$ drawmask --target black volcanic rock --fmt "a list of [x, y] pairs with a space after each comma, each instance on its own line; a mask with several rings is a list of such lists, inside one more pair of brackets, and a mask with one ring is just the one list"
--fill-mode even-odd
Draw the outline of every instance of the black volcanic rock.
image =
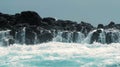
[[51, 30], [49, 29], [54, 29], [54, 28], [56, 25], [56, 19], [51, 17], [46, 17], [42, 19], [42, 22], [40, 26], [41, 26], [46, 29]]
[[51, 17], [45, 17], [47, 18], [43, 18], [42, 21], [42, 22], [46, 22], [47, 24], [52, 25], [55, 23], [56, 19]]
[[40, 43], [52, 41], [53, 35], [51, 32], [52, 31], [46, 30], [42, 30], [38, 36], [38, 39]]
[[98, 42], [99, 36], [102, 31], [98, 29], [97, 31], [93, 32], [93, 34], [92, 34], [90, 43], [97, 42]]
[[112, 20], [108, 25], [105, 26], [106, 29], [113, 28], [115, 28], [115, 24]]
[[100, 28], [104, 28], [104, 25], [102, 24], [98, 24], [97, 28], [99, 29]]
[[6, 18], [2, 17], [0, 17], [0, 28], [3, 29], [7, 26], [5, 25], [8, 25], [8, 22]]
[[9, 25], [15, 24], [14, 23], [15, 19], [14, 15], [5, 14], [1, 13], [0, 16], [0, 17], [5, 19], [6, 20], [6, 24]]
[[58, 20], [57, 19], [56, 24], [59, 28], [62, 28], [59, 30], [63, 30], [72, 31], [76, 30], [76, 27], [75, 27], [77, 23], [69, 20]]
[[[110, 29], [115, 29], [120, 30], [120, 24], [115, 24], [115, 22], [111, 21], [108, 25], [104, 26], [103, 24], [98, 24], [97, 28], [93, 26], [89, 23], [87, 23], [83, 21], [80, 22], [82, 23], [78, 23], [74, 21], [68, 20], [59, 20], [61, 19], [56, 20], [56, 19], [52, 17], [48, 17], [42, 18], [39, 16], [37, 12], [33, 11], [24, 11], [20, 13], [16, 13], [15, 15], [12, 15], [0, 13], [0, 30], [10, 30], [9, 34], [11, 38], [8, 38], [9, 44], [19, 43], [22, 44], [32, 44], [41, 43], [45, 42], [52, 41], [53, 37], [57, 36], [58, 31], [64, 32], [60, 35], [65, 39], [68, 39], [68, 35], [69, 33], [73, 35], [70, 36], [74, 39], [71, 41], [76, 42], [77, 40], [77, 38], [79, 34], [77, 33], [80, 32], [85, 35], [86, 38], [90, 32], [94, 30], [98, 30], [94, 32], [93, 33], [90, 39], [90, 43], [92, 43], [96, 41], [96, 42], [100, 42], [101, 44], [101, 41], [99, 41], [99, 36], [100, 38], [101, 30], [103, 32], [103, 30]], [[105, 32], [104, 30], [104, 32], [106, 43], [114, 43], [119, 42], [118, 40], [119, 38], [117, 37], [118, 33], [113, 33], [112, 31], [108, 32]], [[5, 42], [7, 43], [6, 40]], [[115, 40], [116, 38], [116, 42]]]
[[116, 29], [119, 29], [120, 31], [120, 24], [115, 24]]
[[104, 26], [104, 29], [113, 29], [111, 28], [116, 29], [120, 30], [120, 24], [115, 24], [115, 22], [111, 21], [108, 25]]
[[112, 32], [108, 32], [106, 35], [106, 43], [108, 44], [112, 43], [112, 36], [111, 38]]
[[80, 31], [86, 35], [92, 30], [95, 28], [90, 24], [83, 21], [82, 20], [80, 24], [78, 24], [77, 29], [79, 31]]
[[35, 25], [39, 26], [42, 20], [42, 19], [36, 12], [32, 11], [24, 11], [19, 14], [16, 14], [15, 16], [16, 18], [15, 23], [17, 24], [21, 24], [19, 23], [24, 24], [26, 24], [24, 23], [31, 25]]
[[34, 30], [35, 29], [33, 29], [29, 27], [27, 27], [25, 33], [25, 43], [28, 44], [35, 44], [36, 38], [37, 38], [36, 35], [37, 35]]
[[108, 27], [110, 28], [112, 28], [116, 25], [115, 24], [112, 20], [109, 25], [108, 23]]

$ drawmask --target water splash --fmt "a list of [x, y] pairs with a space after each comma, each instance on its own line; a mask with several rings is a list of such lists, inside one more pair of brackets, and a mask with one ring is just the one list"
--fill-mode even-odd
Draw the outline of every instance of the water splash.
[[[79, 31], [57, 31], [53, 30], [55, 31], [48, 30], [42, 31], [44, 30], [38, 31], [40, 32], [39, 34], [34, 31], [26, 32], [26, 27], [22, 27], [17, 31], [15, 32], [15, 36], [11, 36], [9, 33], [11, 32], [9, 31], [0, 31], [0, 35], [1, 33], [0, 38], [1, 38], [0, 41], [2, 44], [3, 45], [5, 44], [2, 42], [8, 43], [4, 45], [8, 45], [10, 44], [9, 42], [10, 38], [11, 40], [15, 40], [15, 43], [18, 44], [37, 44], [42, 42], [40, 41], [44, 42], [45, 39], [46, 41], [45, 42], [51, 41], [56, 42], [72, 43], [86, 43], [90, 44], [94, 42], [98, 42], [104, 44], [116, 43], [120, 43], [120, 31], [115, 29], [98, 29], [91, 31], [86, 35], [83, 33]], [[98, 32], [98, 30], [100, 31], [102, 32]], [[49, 40], [46, 40], [47, 38]], [[48, 38], [50, 37], [51, 39]]]
[[1, 50], [0, 57], [0, 67], [16, 67], [18, 66], [23, 67], [27, 66], [28, 67], [49, 67], [47, 66], [54, 67], [119, 67], [120, 65], [120, 52], [119, 54], [120, 48], [120, 44], [118, 43], [114, 43], [109, 45], [105, 44], [104, 45], [99, 43], [95, 43], [90, 45], [91, 44], [84, 44], [68, 43], [52, 42], [48, 42], [50, 43], [46, 43], [33, 45], [26, 46], [28, 45], [21, 45], [17, 44], [7, 47], [0, 47], [0, 52]]
[[4, 45], [9, 45], [9, 39], [11, 38], [10, 33], [9, 35], [10, 30], [5, 30], [7, 31], [1, 31], [0, 34], [0, 45], [6, 46]]
[[80, 32], [76, 32], [64, 31], [61, 32], [60, 30], [56, 35], [58, 35], [52, 39], [54, 40], [52, 41], [57, 42], [61, 42], [74, 43], [80, 43], [84, 40], [85, 36], [84, 34]]

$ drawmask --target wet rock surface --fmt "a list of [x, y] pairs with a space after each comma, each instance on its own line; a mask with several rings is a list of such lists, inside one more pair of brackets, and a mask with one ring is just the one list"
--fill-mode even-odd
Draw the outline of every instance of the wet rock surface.
[[[115, 29], [120, 30], [120, 24], [115, 24], [115, 22], [111, 21], [110, 24], [109, 24], [105, 26], [102, 24], [98, 24], [98, 27], [95, 27], [93, 26], [89, 23], [87, 23], [83, 21], [80, 22], [82, 23], [74, 22], [76, 21], [66, 20], [62, 20], [60, 19], [56, 20], [56, 19], [52, 17], [48, 17], [42, 18], [37, 12], [33, 11], [24, 11], [20, 13], [16, 13], [15, 15], [12, 15], [0, 13], [0, 29], [1, 31], [6, 30], [10, 30], [9, 35], [9, 36], [13, 38], [9, 38], [8, 40], [10, 45], [11, 44], [17, 43], [24, 44], [34, 44], [46, 42], [52, 41], [54, 37], [56, 37], [58, 33], [57, 31], [64, 31], [75, 32], [71, 35], [73, 38], [73, 42], [76, 42], [76, 40], [75, 40], [78, 35], [77, 31], [78, 32], [80, 32], [85, 35], [86, 38], [90, 32], [94, 30], [97, 30], [91, 35], [90, 42], [91, 43], [96, 42], [100, 42], [101, 44], [100, 37], [103, 32], [99, 29], [107, 30], [105, 29]], [[104, 31], [105, 41], [105, 43], [110, 43], [119, 42], [118, 34], [111, 32], [113, 31], [109, 32]], [[66, 39], [68, 35], [68, 32], [64, 32], [61, 36]], [[113, 38], [117, 40], [118, 41], [114, 41]]]

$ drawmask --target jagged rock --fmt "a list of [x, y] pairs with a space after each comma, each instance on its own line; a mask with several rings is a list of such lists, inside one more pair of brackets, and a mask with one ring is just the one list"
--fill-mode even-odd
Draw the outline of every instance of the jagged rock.
[[58, 23], [56, 24], [59, 28], [61, 30], [65, 30], [66, 24], [64, 20], [57, 20], [56, 22]]
[[54, 24], [56, 20], [55, 18], [49, 17], [45, 17], [47, 18], [43, 18], [42, 21], [43, 22], [45, 22], [49, 25], [54, 25]]
[[6, 18], [2, 17], [0, 17], [0, 27], [1, 29], [5, 29], [7, 24], [8, 24], [8, 22]]
[[112, 32], [108, 32], [106, 35], [106, 43], [108, 44], [112, 43], [112, 36], [111, 38]]
[[120, 24], [116, 24], [115, 26], [117, 30], [118, 28], [120, 31]]
[[68, 42], [65, 40], [68, 40], [68, 33], [70, 32], [65, 31], [67, 32], [63, 32], [62, 36], [63, 40], [63, 42]]
[[118, 43], [119, 41], [119, 32], [115, 32], [109, 31], [111, 32], [107, 32], [106, 35], [106, 42], [107, 44], [114, 43]]
[[76, 26], [77, 29], [75, 30], [80, 31], [85, 34], [86, 37], [87, 35], [90, 31], [94, 29], [94, 28], [91, 24], [81, 21], [81, 23]]
[[37, 39], [35, 38], [37, 38], [37, 34], [32, 28], [28, 27], [27, 26], [25, 33], [25, 43], [28, 44], [36, 44], [37, 43]]
[[115, 28], [115, 24], [112, 20], [108, 25], [105, 26], [105, 29], [114, 28]]
[[101, 32], [102, 31], [98, 29], [97, 31], [93, 32], [92, 36], [91, 37], [90, 43], [97, 42], [98, 42], [99, 36]]
[[[58, 36], [55, 34], [59, 33], [56, 31], [64, 31], [61, 36], [63, 37], [63, 39], [69, 40], [68, 38], [68, 34], [72, 35], [70, 36], [72, 41], [70, 42], [76, 42], [76, 38], [78, 37], [78, 32], [80, 32], [85, 35], [86, 38], [90, 32], [96, 29], [98, 30], [94, 32], [91, 38], [91, 42], [89, 43], [91, 43], [95, 42], [93, 41], [100, 42], [102, 41], [99, 41], [99, 37], [102, 30], [99, 28], [106, 29], [116, 29], [120, 30], [120, 24], [115, 24], [112, 20], [109, 25], [104, 26], [103, 24], [98, 24], [98, 27], [97, 28], [93, 27], [90, 23], [87, 23], [83, 21], [80, 22], [82, 23], [78, 23], [70, 20], [57, 20], [54, 18], [50, 17], [42, 18], [34, 11], [24, 11], [20, 13], [16, 13], [15, 15], [12, 15], [0, 13], [0, 30], [7, 30], [7, 29], [11, 30], [9, 34], [10, 34], [11, 38], [9, 38], [9, 43], [11, 44], [15, 43], [26, 44], [31, 44], [47, 42], [52, 40], [54, 38], [52, 37]], [[112, 32], [108, 32], [106, 33], [105, 31], [106, 35], [105, 33], [106, 40], [105, 38], [106, 42], [107, 43], [111, 43], [115, 42], [115, 43], [119, 41], [118, 40], [119, 38], [117, 36], [118, 34]], [[115, 40], [116, 38], [116, 41]]]
[[41, 26], [46, 29], [50, 29], [54, 26], [55, 22], [55, 19], [51, 17], [45, 17], [47, 18], [44, 18], [43, 17], [42, 22]]
[[32, 11], [25, 11], [21, 12], [21, 14], [17, 14], [15, 15], [16, 17], [15, 23], [18, 24], [22, 23], [22, 24], [26, 23], [30, 25], [34, 25], [39, 26], [42, 20], [42, 19], [36, 12]]
[[112, 20], [109, 25], [108, 23], [108, 27], [110, 28], [112, 28], [116, 25], [115, 24]]
[[73, 32], [73, 36], [72, 40], [73, 42], [77, 42], [78, 39], [76, 39], [80, 36], [77, 35], [80, 35], [76, 32]]
[[100, 28], [104, 29], [104, 25], [102, 24], [98, 24], [97, 28], [99, 29]]
[[40, 43], [51, 41], [52, 41], [53, 36], [54, 37], [52, 33], [50, 33], [52, 32], [48, 30], [45, 30], [41, 31], [42, 32], [38, 35], [38, 39]]
[[76, 27], [76, 31], [81, 31], [82, 27], [81, 24], [77, 24]]

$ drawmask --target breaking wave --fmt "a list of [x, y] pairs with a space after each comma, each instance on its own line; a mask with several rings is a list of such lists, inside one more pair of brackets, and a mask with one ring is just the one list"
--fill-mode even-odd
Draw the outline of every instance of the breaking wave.
[[6, 47], [0, 47], [0, 67], [120, 67], [120, 45], [119, 43], [105, 44], [96, 43], [90, 44], [84, 44], [68, 43], [54, 42], [50, 42], [48, 43], [39, 44], [33, 45], [22, 45], [16, 44]]

